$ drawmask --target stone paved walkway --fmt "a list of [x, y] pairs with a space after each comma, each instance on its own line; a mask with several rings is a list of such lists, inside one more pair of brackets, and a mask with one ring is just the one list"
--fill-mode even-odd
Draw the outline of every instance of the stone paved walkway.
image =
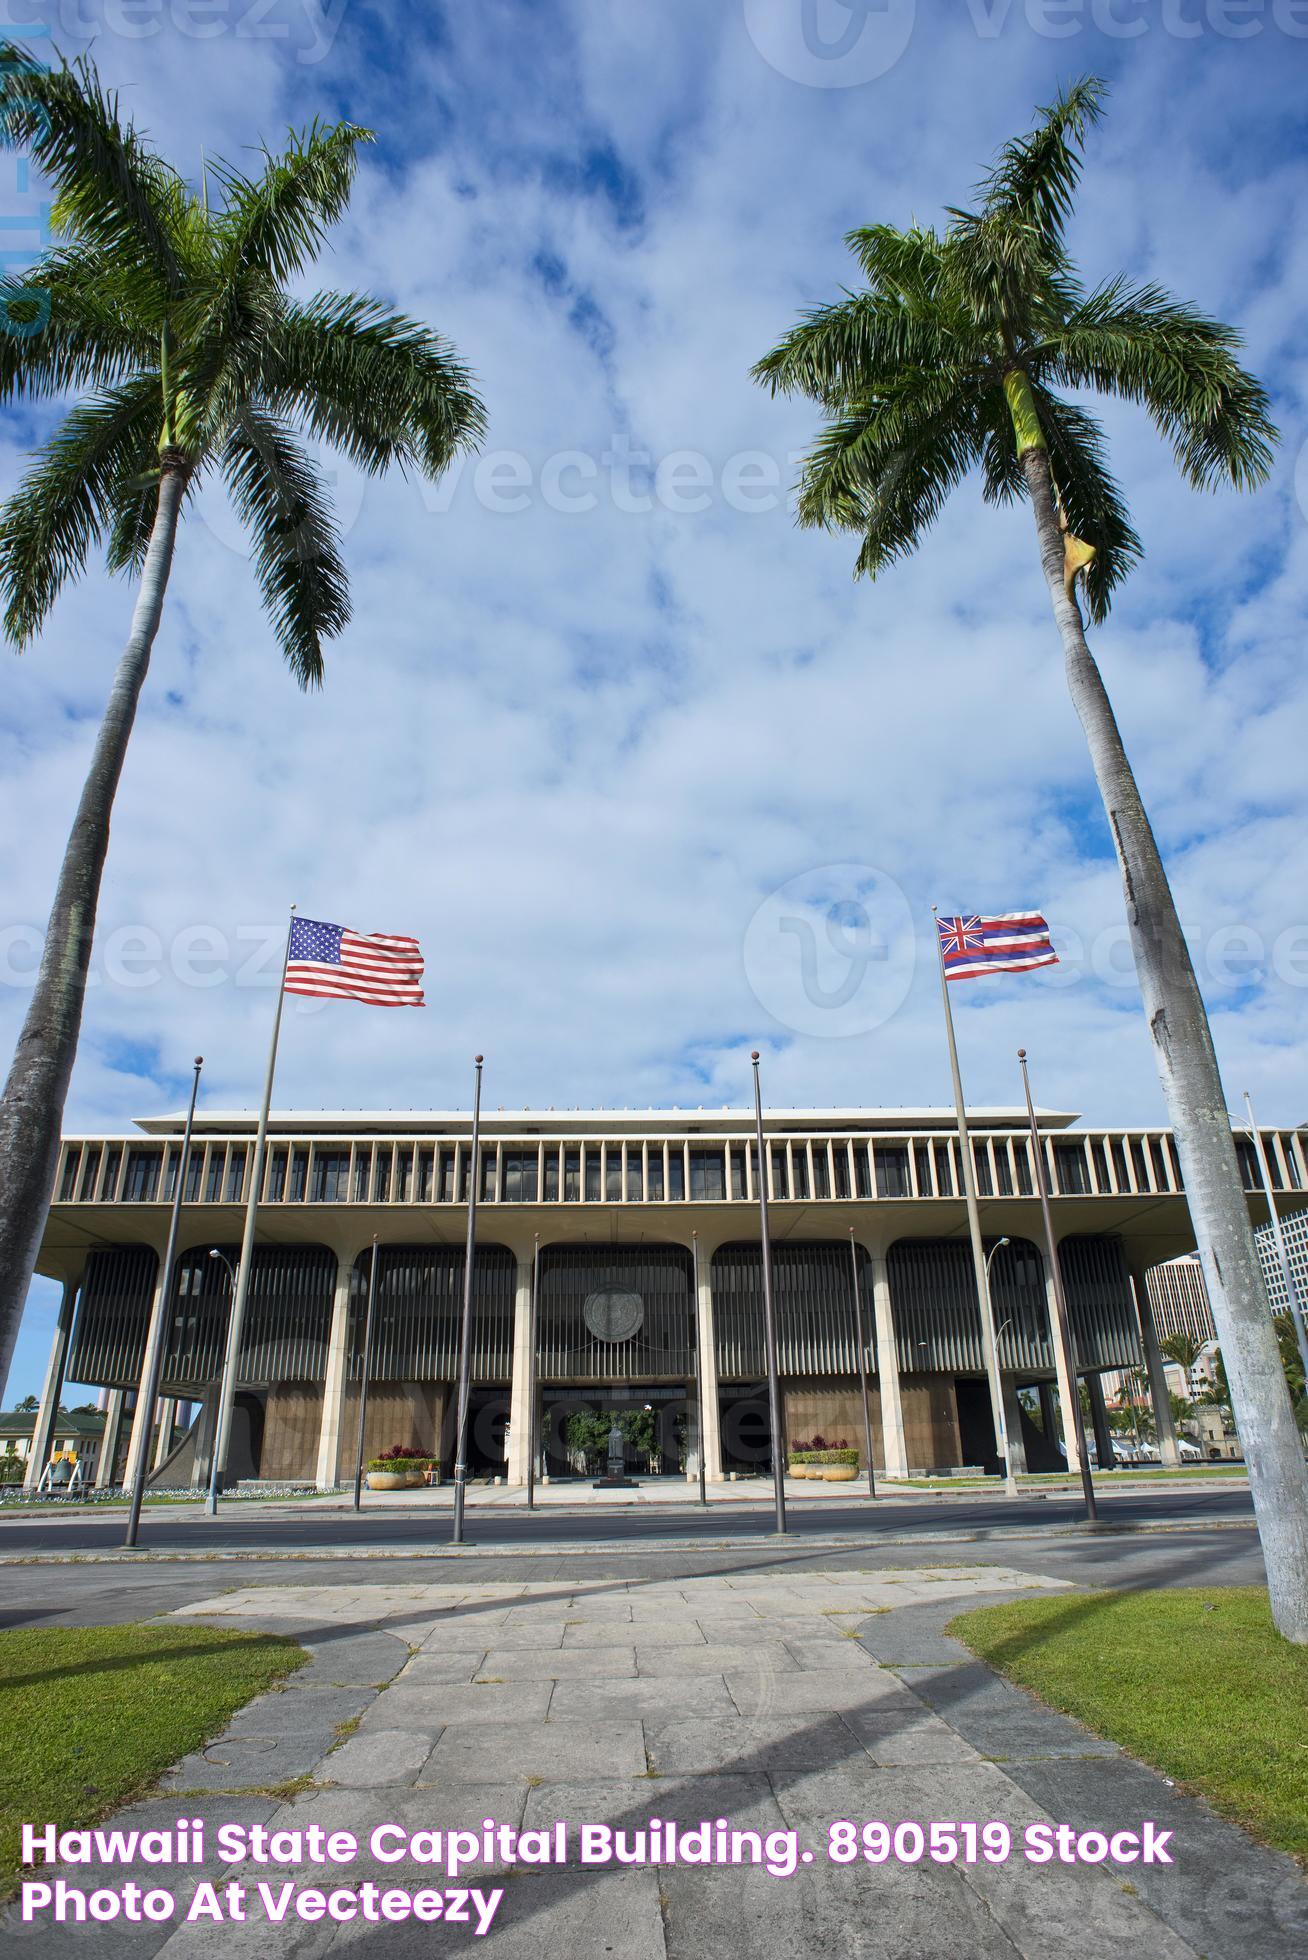
[[[391, 1960], [479, 1946], [503, 1960], [551, 1953], [679, 1960], [716, 1952], [885, 1960], [982, 1960], [1074, 1952], [1077, 1960], [1290, 1959], [1308, 1944], [1308, 1891], [1294, 1868], [1095, 1737], [1002, 1682], [941, 1630], [959, 1608], [1017, 1590], [1062, 1589], [1059, 1582], [996, 1566], [749, 1573], [675, 1580], [240, 1588], [185, 1608], [191, 1618], [294, 1632], [315, 1655], [288, 1687], [250, 1703], [223, 1737], [170, 1772], [160, 1795], [112, 1822], [166, 1828], [180, 1815], [289, 1827], [316, 1822], [365, 1837], [382, 1821], [412, 1829], [601, 1822], [638, 1830], [653, 1816], [688, 1825], [719, 1817], [760, 1832], [793, 1828], [818, 1859], [784, 1880], [753, 1868], [510, 1869], [474, 1865], [465, 1883], [506, 1887], [486, 1943], [461, 1926], [247, 1922], [243, 1925], [21, 1929], [10, 1920], [3, 1938], [35, 1958], [87, 1947], [100, 1959], [298, 1960], [365, 1955]], [[1005, 1820], [1014, 1830], [1046, 1820], [1111, 1831], [1152, 1819], [1173, 1832], [1173, 1867], [1029, 1865], [830, 1865], [823, 1854], [832, 1820]], [[441, 1871], [413, 1864], [250, 1873], [214, 1861], [176, 1888], [187, 1900], [198, 1877], [289, 1877], [330, 1887], [371, 1878], [410, 1888], [448, 1884]], [[77, 1868], [67, 1878], [86, 1887], [161, 1874]], [[283, 1801], [270, 1788], [307, 1776], [309, 1785]]]

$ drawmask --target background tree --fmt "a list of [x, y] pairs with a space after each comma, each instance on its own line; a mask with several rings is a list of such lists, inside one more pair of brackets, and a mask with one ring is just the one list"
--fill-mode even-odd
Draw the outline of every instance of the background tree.
[[945, 230], [874, 225], [849, 235], [867, 288], [809, 313], [754, 370], [774, 392], [808, 395], [828, 417], [801, 474], [800, 523], [862, 535], [855, 572], [874, 576], [916, 548], [955, 487], [976, 470], [987, 502], [1030, 501], [1040, 561], [1063, 648], [1066, 676], [1087, 739], [1120, 867], [1143, 1006], [1173, 1127], [1213, 1313], [1228, 1355], [1276, 1622], [1286, 1637], [1308, 1644], [1308, 1477], [1276, 1350], [1211, 1031], [1162, 861], [1099, 670], [1086, 641], [1078, 589], [1093, 621], [1104, 619], [1113, 593], [1142, 550], [1108, 466], [1102, 427], [1073, 394], [1091, 390], [1144, 405], [1192, 486], [1253, 489], [1267, 478], [1275, 435], [1264, 390], [1237, 362], [1238, 335], [1155, 286], [1131, 286], [1120, 276], [1088, 292], [1069, 256], [1065, 233], [1080, 175], [1083, 137], [1101, 112], [1102, 85], [1092, 78], [1066, 91], [1026, 137], [1008, 143], [980, 186], [975, 209], [951, 211]]
[[1183, 1368], [1188, 1379], [1206, 1344], [1197, 1341], [1189, 1334], [1182, 1332], [1171, 1334], [1158, 1342], [1159, 1349], [1164, 1358], [1175, 1363]]
[[60, 589], [102, 546], [110, 568], [137, 577], [137, 601], [60, 871], [35, 988], [0, 1105], [0, 1387], [6, 1378], [50, 1199], [67, 1090], [76, 1051], [111, 811], [160, 618], [181, 515], [205, 475], [220, 475], [251, 536], [253, 567], [274, 638], [302, 688], [321, 684], [324, 644], [350, 620], [348, 582], [329, 496], [301, 434], [333, 444], [368, 474], [399, 465], [433, 477], [481, 434], [484, 413], [465, 370], [442, 338], [365, 294], [322, 292], [305, 301], [286, 292], [346, 208], [365, 129], [313, 125], [252, 177], [220, 164], [209, 167], [218, 198], [197, 197], [120, 114], [89, 62], [45, 72], [18, 46], [1, 45], [0, 143], [32, 153], [52, 192], [53, 247], [29, 272], [0, 280], [0, 400], [89, 391], [67, 415], [0, 516], [0, 582], [6, 634], [21, 649], [39, 632]]

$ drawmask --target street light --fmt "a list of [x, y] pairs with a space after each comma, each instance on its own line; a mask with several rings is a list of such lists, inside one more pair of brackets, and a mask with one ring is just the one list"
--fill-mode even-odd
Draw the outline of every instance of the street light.
[[[999, 1406], [1000, 1432], [998, 1442], [1004, 1466], [1005, 1492], [1008, 1497], [1016, 1498], [1019, 1494], [1012, 1463], [1011, 1446], [1007, 1431], [1007, 1417], [1003, 1402], [1002, 1379], [1000, 1374], [999, 1345], [1000, 1336], [1011, 1321], [1011, 1316], [994, 1336], [995, 1376], [1000, 1383]], [[1009, 1236], [1001, 1236], [994, 1245], [984, 1261], [984, 1278], [986, 1294], [985, 1311], [989, 1322], [993, 1327], [993, 1306], [990, 1287], [990, 1273], [992, 1262], [1000, 1249], [1010, 1244]]]
[[[219, 1402], [216, 1417], [214, 1433], [211, 1439], [211, 1459], [209, 1489], [206, 1504], [207, 1515], [217, 1516], [219, 1473], [218, 1427], [221, 1415], [222, 1397], [222, 1384], [220, 1380]], [[216, 1247], [210, 1247], [208, 1255], [210, 1259], [219, 1261], [227, 1273], [230, 1291], [229, 1298], [234, 1302], [237, 1286], [237, 1273], [230, 1259]]]

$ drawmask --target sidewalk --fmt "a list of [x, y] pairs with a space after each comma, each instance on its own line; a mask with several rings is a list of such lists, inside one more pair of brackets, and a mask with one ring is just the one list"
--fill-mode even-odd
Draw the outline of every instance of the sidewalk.
[[[1084, 1611], [1095, 1597], [1010, 1567], [898, 1569], [869, 1562], [867, 1570], [738, 1571], [717, 1578], [239, 1588], [183, 1610], [212, 1623], [294, 1631], [315, 1657], [286, 1689], [253, 1702], [212, 1746], [173, 1769], [160, 1796], [119, 1815], [118, 1827], [167, 1827], [180, 1815], [289, 1829], [316, 1823], [366, 1839], [381, 1822], [415, 1830], [607, 1822], [632, 1831], [659, 1817], [688, 1827], [721, 1816], [734, 1828], [794, 1832], [815, 1859], [784, 1879], [752, 1867], [475, 1867], [458, 1883], [505, 1890], [490, 1936], [499, 1960], [537, 1960], [545, 1952], [688, 1960], [716, 1951], [876, 1960], [1045, 1960], [1065, 1947], [1080, 1959], [1291, 1960], [1308, 1942], [1308, 1889], [1290, 1860], [1264, 1850], [1116, 1750], [1005, 1684], [941, 1631], [954, 1611], [1020, 1590], [1062, 1590]], [[98, 1960], [316, 1960], [359, 1952], [383, 1960], [471, 1948], [470, 1926], [268, 1923], [255, 1907], [245, 1924], [7, 1928], [35, 1960], [83, 1949]], [[1042, 1820], [1111, 1832], [1153, 1822], [1172, 1831], [1173, 1865], [828, 1863], [827, 1828], [840, 1820], [1004, 1820], [1015, 1832]], [[206, 1868], [203, 1877], [359, 1887], [366, 1879], [408, 1888], [448, 1884], [443, 1867], [364, 1860], [345, 1869]], [[159, 1869], [67, 1871], [69, 1883], [162, 1882]], [[306, 1776], [310, 1782], [283, 1802], [272, 1788]], [[189, 1899], [196, 1874], [176, 1873], [178, 1897]]]

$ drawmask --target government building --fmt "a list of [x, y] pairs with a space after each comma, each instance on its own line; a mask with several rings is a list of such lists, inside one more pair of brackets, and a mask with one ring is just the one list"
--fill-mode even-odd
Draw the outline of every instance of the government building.
[[[483, 1113], [478, 1167], [469, 1473], [524, 1481], [533, 1448], [539, 1472], [558, 1478], [572, 1469], [563, 1427], [574, 1411], [652, 1410], [656, 1447], [628, 1466], [641, 1474], [755, 1475], [770, 1462], [757, 1162], [752, 1111], [545, 1111]], [[371, 1250], [379, 1247], [365, 1455], [403, 1444], [450, 1465], [472, 1151], [470, 1114], [293, 1112], [271, 1118], [228, 1478], [333, 1487], [353, 1476]], [[771, 1110], [764, 1129], [786, 1445], [864, 1445], [859, 1343], [869, 1373], [875, 1467], [893, 1477], [997, 1463], [953, 1114], [943, 1110]], [[149, 1440], [154, 1482], [172, 1488], [205, 1484], [255, 1130], [251, 1114], [199, 1115], [183, 1189], [178, 1256], [172, 1274], [160, 1273], [185, 1124], [179, 1115], [141, 1119], [133, 1135], [65, 1138], [37, 1269], [62, 1285], [62, 1299], [31, 1457], [33, 1476], [45, 1459], [64, 1382], [107, 1390], [100, 1484], [122, 1480], [129, 1411], [156, 1298], [167, 1312], [159, 1425]], [[1037, 1117], [1080, 1377], [1088, 1391], [1100, 1464], [1112, 1461], [1101, 1376], [1143, 1365], [1153, 1387], [1161, 1458], [1177, 1461], [1147, 1275], [1194, 1245], [1174, 1140], [1165, 1128], [1085, 1129], [1074, 1115], [1045, 1111]], [[975, 1109], [969, 1116], [1007, 1415], [1017, 1468], [1057, 1468], [1056, 1357], [1050, 1333], [1050, 1283], [1025, 1110]], [[1269, 1166], [1288, 1212], [1308, 1201], [1308, 1129], [1264, 1131]], [[1250, 1138], [1236, 1133], [1254, 1224], [1269, 1215]]]

